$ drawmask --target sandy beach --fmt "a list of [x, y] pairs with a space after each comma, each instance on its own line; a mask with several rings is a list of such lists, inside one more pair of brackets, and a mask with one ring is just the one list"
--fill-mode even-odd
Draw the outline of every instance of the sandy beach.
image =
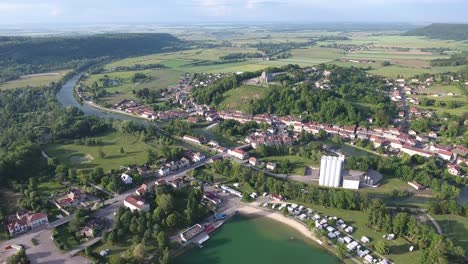
[[272, 212], [258, 208], [253, 207], [244, 205], [237, 208], [240, 213], [247, 216], [256, 216], [260, 215], [264, 217], [268, 217], [269, 218], [287, 225], [297, 230], [306, 237], [310, 238], [318, 243], [322, 246], [322, 242], [315, 237], [312, 233], [309, 228], [302, 224], [296, 221], [277, 212]]

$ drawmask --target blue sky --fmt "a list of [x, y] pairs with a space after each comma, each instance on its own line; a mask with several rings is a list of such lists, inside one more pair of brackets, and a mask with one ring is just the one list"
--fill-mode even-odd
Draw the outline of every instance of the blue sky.
[[130, 23], [149, 22], [160, 23], [164, 22], [197, 23], [224, 22], [290, 22], [303, 23], [326, 22], [402, 22], [419, 23], [442, 22], [455, 22], [468, 23], [468, 0], [0, 0], [0, 24], [47, 23], [78, 23], [82, 24], [103, 23]]

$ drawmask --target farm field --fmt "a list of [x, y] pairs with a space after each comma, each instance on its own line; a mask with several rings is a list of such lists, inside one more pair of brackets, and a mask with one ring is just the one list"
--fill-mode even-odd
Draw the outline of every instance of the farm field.
[[53, 82], [57, 82], [62, 79], [65, 74], [69, 72], [67, 69], [62, 71], [54, 72], [31, 75], [27, 75], [23, 76], [18, 79], [7, 82], [0, 85], [0, 90], [14, 89], [18, 88], [29, 87], [41, 87], [46, 86]]
[[[77, 145], [73, 143], [65, 144], [52, 144], [46, 146], [45, 151], [50, 157], [55, 157], [61, 162], [73, 168], [89, 171], [97, 167], [102, 167], [106, 172], [112, 169], [120, 169], [118, 167], [133, 164], [143, 164], [146, 160], [146, 150], [150, 148], [150, 146], [141, 141], [139, 137], [132, 135], [127, 135], [115, 132], [93, 138], [95, 139], [102, 140], [102, 145], [93, 146]], [[122, 147], [125, 153], [121, 154], [119, 149]], [[101, 151], [105, 155], [103, 156], [99, 155]]]
[[445, 235], [446, 235], [453, 240], [455, 244], [460, 246], [466, 250], [468, 247], [468, 238], [466, 235], [468, 231], [468, 219], [464, 217], [456, 215], [433, 215], [434, 219], [438, 222], [442, 229]]
[[223, 94], [223, 100], [220, 105], [220, 109], [224, 109], [239, 110], [244, 112], [248, 112], [249, 102], [252, 100], [258, 100], [264, 98], [269, 88], [260, 86], [250, 85], [244, 85], [237, 88], [230, 90]]
[[[136, 99], [132, 92], [134, 90], [138, 90], [146, 88], [157, 90], [165, 89], [169, 86], [177, 84], [183, 73], [178, 71], [162, 69], [163, 70], [152, 70], [132, 71], [114, 72], [102, 74], [97, 74], [91, 75], [81, 82], [88, 87], [92, 87], [93, 83], [97, 82], [99, 86], [103, 87], [103, 82], [99, 80], [106, 75], [110, 78], [118, 81], [118, 85], [106, 87], [107, 95], [99, 99], [105, 103], [114, 104], [123, 100], [124, 99]], [[148, 79], [142, 82], [133, 83], [132, 78], [136, 73], [142, 73], [148, 76]]]

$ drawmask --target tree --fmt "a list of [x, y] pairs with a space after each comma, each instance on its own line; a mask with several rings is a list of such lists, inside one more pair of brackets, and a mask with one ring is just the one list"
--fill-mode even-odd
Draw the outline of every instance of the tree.
[[160, 264], [169, 264], [171, 263], [171, 259], [169, 249], [166, 247], [163, 252], [163, 254], [161, 258], [160, 259]]
[[168, 213], [172, 212], [172, 211], [174, 207], [174, 200], [171, 194], [162, 194], [157, 196], [156, 201], [157, 204], [164, 212]]
[[165, 232], [164, 231], [160, 231], [162, 232], [159, 232], [158, 237], [157, 235], [158, 247], [161, 249], [166, 248], [168, 244], [168, 238]]
[[378, 253], [385, 255], [389, 254], [389, 247], [386, 241], [381, 240], [376, 243], [375, 248]]
[[120, 154], [124, 154], [125, 152], [124, 148], [122, 146], [120, 149]]
[[98, 152], [99, 157], [101, 158], [105, 158], [106, 154], [105, 153], [102, 149], [99, 149]]
[[337, 254], [341, 261], [342, 260], [346, 257], [347, 250], [346, 246], [342, 243], [339, 243], [336, 249], [337, 249]]
[[405, 234], [407, 230], [407, 226], [409, 219], [409, 215], [406, 213], [397, 213], [393, 220], [393, 232], [396, 234], [400, 235]]
[[145, 259], [146, 253], [145, 247], [142, 243], [138, 243], [134, 248], [132, 252], [133, 257], [138, 261], [143, 261]]

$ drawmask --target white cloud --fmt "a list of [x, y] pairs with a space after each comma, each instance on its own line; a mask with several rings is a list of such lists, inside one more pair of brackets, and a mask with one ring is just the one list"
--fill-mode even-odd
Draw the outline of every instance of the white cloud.
[[0, 13], [3, 13], [3, 15], [23, 15], [28, 12], [35, 12], [52, 15], [53, 16], [57, 16], [61, 14], [61, 8], [55, 4], [44, 2], [31, 2], [25, 1], [27, 2], [9, 1], [0, 1]]

